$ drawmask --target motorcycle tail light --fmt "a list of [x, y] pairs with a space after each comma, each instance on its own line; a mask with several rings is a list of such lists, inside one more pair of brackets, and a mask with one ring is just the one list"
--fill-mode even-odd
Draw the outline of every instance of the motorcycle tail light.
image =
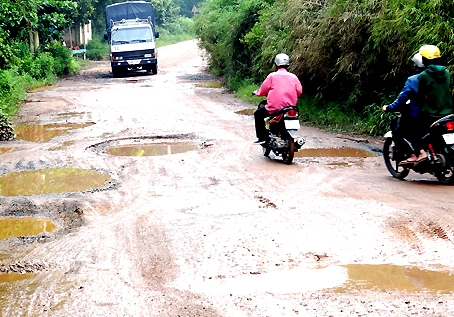
[[287, 113], [287, 117], [297, 117], [297, 111], [295, 110], [289, 110]]
[[448, 131], [453, 131], [454, 129], [454, 121], [450, 121], [446, 123], [446, 127]]

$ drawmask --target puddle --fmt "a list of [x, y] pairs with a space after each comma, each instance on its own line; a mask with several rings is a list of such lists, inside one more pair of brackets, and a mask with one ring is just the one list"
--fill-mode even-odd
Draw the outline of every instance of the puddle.
[[49, 233], [53, 231], [56, 227], [54, 223], [52, 223], [50, 219], [46, 218], [24, 217], [19, 218], [13, 217], [8, 217], [4, 218], [0, 218], [0, 240], [3, 240], [15, 237], [35, 236], [40, 234], [44, 232]]
[[198, 148], [197, 144], [190, 143], [184, 142], [186, 143], [156, 143], [150, 144], [124, 145], [107, 147], [105, 150], [107, 154], [118, 156], [159, 156], [182, 153], [190, 151], [197, 150]]
[[63, 150], [70, 146], [75, 144], [76, 142], [76, 140], [68, 140], [70, 141], [65, 141], [60, 144], [60, 145], [52, 147], [47, 150], [51, 151], [54, 151]]
[[[301, 268], [296, 268], [285, 271], [266, 273], [253, 272], [249, 274], [230, 279], [220, 278], [207, 278], [199, 291], [211, 293], [215, 290], [221, 294], [234, 292], [244, 294], [259, 292], [268, 292], [274, 294], [291, 294], [316, 291], [321, 291], [341, 293], [363, 289], [378, 290], [383, 292], [392, 290], [412, 292], [418, 292], [449, 293], [454, 292], [454, 276], [447, 272], [442, 272], [423, 270], [416, 267], [408, 267], [384, 264], [385, 265], [356, 265], [332, 266], [317, 269]], [[197, 285], [191, 285], [193, 289]]]
[[26, 196], [44, 194], [49, 194], [84, 191], [96, 189], [103, 189], [109, 187], [112, 182], [111, 177], [107, 174], [92, 170], [73, 168], [50, 168], [52, 169], [31, 170], [9, 173], [0, 177], [0, 195], [5, 196]]
[[68, 121], [72, 122], [77, 121], [83, 121], [87, 122], [88, 121], [92, 121], [92, 113], [88, 112], [66, 112], [64, 113], [60, 113], [55, 116], [56, 119]]
[[89, 123], [74, 123], [52, 124], [19, 124], [14, 126], [14, 130], [16, 134], [16, 139], [21, 140], [32, 142], [47, 142], [55, 137], [64, 135], [69, 134], [69, 131], [75, 129], [84, 128], [95, 124], [91, 122]]
[[29, 93], [32, 93], [40, 91], [52, 89], [56, 87], [55, 85], [46, 85], [44, 86], [38, 87], [28, 90]]
[[0, 273], [0, 283], [11, 282], [13, 282], [21, 280], [29, 279], [37, 275], [35, 274], [37, 273]]
[[333, 163], [329, 163], [325, 165], [331, 166], [342, 167], [351, 165], [347, 162], [331, 162]]
[[353, 289], [377, 289], [382, 291], [393, 290], [412, 292], [420, 292], [424, 291], [431, 292], [449, 293], [454, 292], [454, 276], [448, 272], [440, 272], [436, 271], [422, 270], [416, 267], [408, 267], [393, 265], [350, 265], [346, 266], [349, 278], [349, 281], [343, 286], [334, 290], [337, 292], [344, 292]]
[[295, 153], [295, 157], [363, 157], [361, 158], [367, 157], [371, 157], [376, 156], [372, 152], [367, 150], [355, 148], [315, 148], [311, 149], [301, 149]]
[[16, 148], [0, 148], [0, 154], [7, 153], [12, 151]]
[[221, 88], [223, 87], [222, 83], [215, 81], [207, 81], [209, 82], [204, 82], [198, 83], [197, 82], [196, 87], [203, 88]]
[[248, 109], [244, 109], [239, 111], [234, 112], [237, 114], [251, 116], [253, 115], [256, 109], [257, 108], [246, 108]]

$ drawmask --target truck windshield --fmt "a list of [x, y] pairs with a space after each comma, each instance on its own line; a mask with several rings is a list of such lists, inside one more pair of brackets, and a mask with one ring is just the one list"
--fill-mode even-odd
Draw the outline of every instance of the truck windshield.
[[112, 42], [121, 42], [123, 43], [140, 42], [152, 41], [152, 36], [151, 29], [147, 27], [139, 27], [135, 28], [130, 28], [118, 29], [112, 32]]

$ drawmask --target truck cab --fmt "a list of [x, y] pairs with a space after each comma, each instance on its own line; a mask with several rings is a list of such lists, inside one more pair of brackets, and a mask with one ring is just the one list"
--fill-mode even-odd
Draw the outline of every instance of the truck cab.
[[159, 35], [159, 33], [154, 34], [151, 23], [147, 20], [138, 18], [133, 20], [124, 20], [116, 22], [112, 22], [110, 37], [110, 53], [112, 72], [113, 76], [117, 77], [130, 71], [137, 70], [144, 70], [157, 75], [157, 54], [156, 39]]
[[151, 2], [143, 1], [127, 1], [106, 6], [106, 30], [105, 39], [109, 42], [110, 54], [110, 59], [113, 77], [118, 77], [126, 74], [130, 71], [143, 70], [157, 75], [157, 51], [156, 40], [159, 36], [159, 32], [156, 31], [154, 9]]

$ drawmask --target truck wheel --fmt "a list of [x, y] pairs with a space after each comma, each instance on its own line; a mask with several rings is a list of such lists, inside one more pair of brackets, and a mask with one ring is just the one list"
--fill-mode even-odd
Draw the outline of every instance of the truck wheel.
[[151, 64], [151, 71], [153, 74], [157, 74], [158, 72], [157, 68], [157, 64], [153, 64], [152, 66]]
[[121, 76], [121, 69], [117, 68], [112, 68], [112, 74], [114, 78], [117, 78]]

